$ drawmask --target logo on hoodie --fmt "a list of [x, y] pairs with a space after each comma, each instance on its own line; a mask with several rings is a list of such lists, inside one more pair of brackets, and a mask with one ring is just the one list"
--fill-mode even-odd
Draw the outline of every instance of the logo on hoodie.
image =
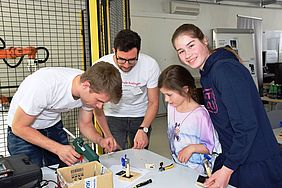
[[212, 89], [210, 87], [209, 89], [205, 89], [203, 90], [204, 98], [206, 105], [207, 110], [212, 113], [217, 113], [218, 111], [218, 107], [216, 103], [216, 100], [215, 95]]

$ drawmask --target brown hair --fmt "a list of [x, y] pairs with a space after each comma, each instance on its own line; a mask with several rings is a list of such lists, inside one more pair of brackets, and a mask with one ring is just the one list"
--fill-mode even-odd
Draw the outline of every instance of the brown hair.
[[[182, 66], [178, 65], [171, 65], [165, 69], [161, 74], [159, 77], [158, 82], [158, 88], [166, 88], [170, 90], [178, 91], [181, 96], [186, 97], [190, 97], [194, 100], [198, 102], [199, 102], [198, 92], [197, 91], [195, 83], [195, 80], [191, 74], [187, 69]], [[184, 86], [188, 86], [188, 93], [183, 92], [183, 88]]]
[[193, 38], [196, 38], [200, 40], [201, 41], [203, 40], [205, 36], [204, 35], [202, 31], [196, 26], [192, 24], [184, 24], [180, 26], [174, 31], [173, 35], [171, 40], [174, 47], [174, 42], [177, 37], [183, 34], [186, 34]]
[[114, 48], [116, 51], [115, 50], [115, 54], [117, 50], [127, 52], [134, 48], [137, 48], [138, 53], [139, 53], [141, 46], [141, 39], [139, 35], [135, 32], [131, 30], [127, 29], [126, 29], [119, 31], [115, 37], [114, 42]]
[[99, 93], [104, 93], [110, 96], [110, 101], [114, 103], [118, 103], [122, 95], [122, 82], [120, 73], [116, 67], [114, 67], [111, 63], [101, 61], [96, 63], [85, 71], [81, 76], [81, 82], [88, 81], [90, 84], [90, 88], [92, 92]]
[[[193, 38], [196, 38], [200, 40], [201, 41], [203, 41], [204, 37], [205, 37], [202, 31], [196, 26], [192, 24], [183, 24], [177, 28], [173, 34], [171, 41], [174, 47], [174, 42], [176, 38], [183, 34], [186, 34]], [[236, 56], [240, 63], [241, 62], [242, 64], [242, 60], [236, 52], [229, 46], [224, 46], [226, 47], [220, 47], [232, 53]], [[212, 53], [218, 50], [219, 48], [211, 50], [210, 49], [211, 53]]]

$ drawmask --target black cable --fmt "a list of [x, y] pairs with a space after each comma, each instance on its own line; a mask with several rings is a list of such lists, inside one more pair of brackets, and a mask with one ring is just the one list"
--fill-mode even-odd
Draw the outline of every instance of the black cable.
[[[42, 188], [48, 185], [50, 184], [48, 183], [54, 183], [58, 188], [59, 186], [59, 185], [56, 181], [52, 180], [42, 180], [40, 183], [40, 187]], [[42, 185], [42, 183], [43, 183], [43, 184]]]
[[38, 47], [36, 48], [38, 53], [38, 50], [42, 50], [45, 51], [46, 55], [45, 53], [45, 58], [43, 60], [37, 59], [35, 59], [34, 63], [38, 64], [43, 63], [44, 63], [48, 60], [49, 56], [49, 52], [47, 48], [43, 47]]
[[22, 62], [24, 57], [23, 55], [15, 65], [10, 65], [6, 59], [3, 59], [4, 63], [9, 67], [11, 68], [15, 68], [18, 67]]

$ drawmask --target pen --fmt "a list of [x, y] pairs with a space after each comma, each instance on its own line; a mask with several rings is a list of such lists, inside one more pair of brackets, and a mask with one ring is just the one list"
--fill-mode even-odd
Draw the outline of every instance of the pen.
[[152, 183], [152, 179], [149, 179], [136, 185], [133, 187], [136, 188], [141, 187], [146, 185], [150, 183]]

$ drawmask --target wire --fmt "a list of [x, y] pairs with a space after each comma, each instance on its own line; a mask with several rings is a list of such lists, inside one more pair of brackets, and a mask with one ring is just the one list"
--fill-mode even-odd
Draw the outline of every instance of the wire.
[[[40, 183], [40, 187], [42, 188], [50, 184], [50, 183], [54, 183], [58, 188], [59, 186], [59, 184], [53, 180], [42, 180]], [[43, 184], [42, 185], [42, 183], [43, 183]]]

